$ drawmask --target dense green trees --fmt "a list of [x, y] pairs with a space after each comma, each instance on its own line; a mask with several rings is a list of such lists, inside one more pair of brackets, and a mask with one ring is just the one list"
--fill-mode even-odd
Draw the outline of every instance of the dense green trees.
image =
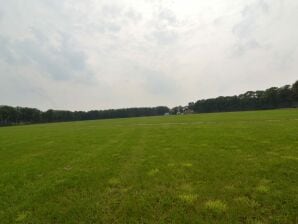
[[199, 100], [195, 103], [191, 102], [185, 107], [179, 106], [175, 107], [170, 111], [168, 107], [140, 108], [115, 109], [107, 110], [94, 110], [86, 112], [82, 111], [75, 111], [75, 112], [59, 110], [50, 110], [43, 112], [37, 109], [32, 108], [20, 107], [0, 106], [0, 126], [16, 124], [36, 123], [53, 122], [68, 121], [91, 120], [98, 119], [119, 118], [148, 116], [163, 115], [169, 112], [172, 114], [179, 114], [185, 112], [193, 111], [199, 113], [233, 111], [268, 109], [294, 107], [298, 107], [298, 80], [292, 85], [287, 85], [279, 88], [275, 87], [270, 88], [264, 91], [247, 91], [246, 93], [235, 96], [221, 96], [216, 98]]
[[297, 102], [298, 100], [298, 81], [296, 81], [293, 85], [292, 87], [293, 97]]
[[213, 112], [236, 111], [250, 110], [267, 109], [281, 108], [294, 107], [298, 107], [298, 80], [292, 85], [287, 85], [279, 88], [275, 87], [272, 87], [264, 91], [249, 91], [243, 94], [236, 96], [218, 97], [216, 98], [199, 100], [193, 104], [189, 104], [194, 111], [198, 113]]
[[47, 110], [45, 113], [37, 109], [29, 108], [16, 107], [4, 106], [0, 106], [0, 126], [7, 125], [20, 124], [37, 123], [54, 122], [69, 121], [90, 120], [97, 119], [120, 118], [133, 117], [162, 115], [169, 111], [169, 108], [165, 107], [143, 108], [130, 108], [126, 109], [106, 110], [95, 110], [86, 112], [82, 111], [75, 111], [75, 112], [59, 110]]

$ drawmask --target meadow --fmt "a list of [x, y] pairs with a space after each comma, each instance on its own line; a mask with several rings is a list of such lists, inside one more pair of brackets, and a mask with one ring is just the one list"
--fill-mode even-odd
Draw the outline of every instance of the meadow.
[[0, 128], [0, 223], [140, 223], [276, 223], [298, 223], [298, 109], [293, 109], [280, 110], [203, 114], [121, 119], [60, 123], [7, 127]]

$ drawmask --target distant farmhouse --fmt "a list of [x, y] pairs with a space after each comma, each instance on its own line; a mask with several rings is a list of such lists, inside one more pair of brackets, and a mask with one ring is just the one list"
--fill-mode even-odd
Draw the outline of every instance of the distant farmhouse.
[[186, 106], [182, 107], [183, 106], [177, 106], [179, 107], [175, 107], [170, 110], [170, 112], [165, 114], [165, 116], [172, 115], [180, 115], [193, 114], [194, 112], [193, 110], [188, 107], [190, 106]]

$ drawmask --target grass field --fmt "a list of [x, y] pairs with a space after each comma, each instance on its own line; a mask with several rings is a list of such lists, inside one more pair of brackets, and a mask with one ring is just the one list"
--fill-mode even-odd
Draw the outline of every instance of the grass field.
[[0, 223], [172, 223], [298, 223], [298, 109], [229, 113], [221, 113], [194, 115], [122, 119], [22, 126], [0, 128]]

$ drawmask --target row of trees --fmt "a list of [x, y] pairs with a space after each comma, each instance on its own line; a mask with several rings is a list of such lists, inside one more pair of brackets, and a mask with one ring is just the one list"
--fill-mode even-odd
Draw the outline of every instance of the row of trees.
[[69, 121], [92, 120], [98, 119], [121, 118], [135, 117], [146, 116], [152, 116], [163, 115], [169, 111], [169, 107], [163, 107], [163, 106], [151, 108], [135, 108], [103, 110], [94, 110], [86, 112], [82, 111], [76, 111], [74, 112], [70, 111], [54, 110], [50, 110], [43, 112], [37, 109], [32, 108], [16, 107], [4, 106], [0, 106], [0, 126], [7, 125], [20, 124], [41, 123], [54, 122]]
[[264, 91], [249, 91], [243, 94], [236, 96], [217, 97], [217, 98], [199, 100], [195, 103], [191, 103], [186, 107], [179, 106], [170, 110], [168, 107], [163, 106], [151, 108], [137, 108], [102, 110], [94, 110], [86, 112], [82, 111], [74, 111], [50, 110], [43, 112], [37, 109], [20, 107], [0, 106], [0, 126], [16, 124], [39, 123], [69, 121], [92, 120], [98, 119], [121, 118], [148, 116], [154, 116], [168, 114], [176, 114], [193, 112], [200, 113], [216, 112], [237, 111], [267, 109], [298, 107], [298, 80], [292, 85], [287, 85], [279, 88], [275, 87], [270, 88]]
[[281, 108], [298, 107], [298, 80], [292, 85], [287, 85], [279, 88], [275, 87], [270, 88], [264, 91], [249, 91], [243, 94], [236, 96], [227, 96], [225, 97], [221, 96], [216, 98], [199, 100], [194, 103], [189, 103], [188, 108], [192, 110], [197, 113], [216, 112], [238, 111], [251, 110], [270, 109]]

